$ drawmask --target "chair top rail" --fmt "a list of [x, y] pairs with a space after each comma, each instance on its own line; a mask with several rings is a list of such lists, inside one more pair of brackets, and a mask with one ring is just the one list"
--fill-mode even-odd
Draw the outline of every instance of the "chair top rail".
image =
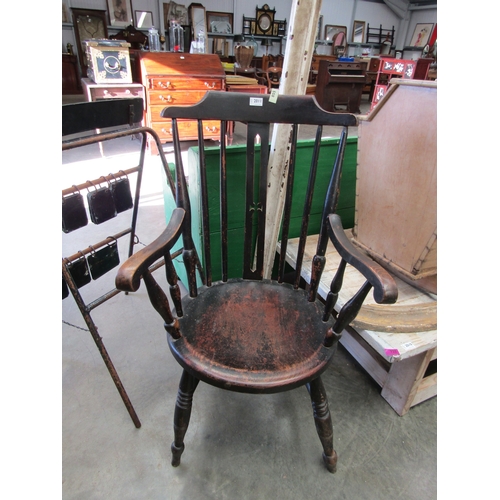
[[293, 96], [289, 95], [279, 95], [275, 103], [269, 94], [231, 93], [216, 91], [208, 91], [202, 100], [191, 106], [173, 106], [166, 108], [160, 113], [163, 118], [214, 119], [229, 121], [264, 123], [286, 123], [290, 124], [297, 123], [310, 125], [355, 126], [359, 123], [355, 115], [347, 113], [334, 113], [326, 111], [320, 107], [314, 96], [308, 95]]

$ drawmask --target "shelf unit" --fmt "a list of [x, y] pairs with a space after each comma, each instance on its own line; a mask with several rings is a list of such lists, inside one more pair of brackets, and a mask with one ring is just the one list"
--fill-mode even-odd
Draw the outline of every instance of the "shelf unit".
[[[382, 28], [382, 25], [379, 26], [379, 28], [370, 28], [370, 24], [367, 24], [367, 28], [366, 41], [368, 43], [377, 43], [380, 45], [386, 41], [386, 40], [390, 42], [391, 48], [394, 44], [394, 39], [395, 29], [393, 25], [391, 29], [386, 28]], [[377, 41], [373, 41], [374, 38]]]

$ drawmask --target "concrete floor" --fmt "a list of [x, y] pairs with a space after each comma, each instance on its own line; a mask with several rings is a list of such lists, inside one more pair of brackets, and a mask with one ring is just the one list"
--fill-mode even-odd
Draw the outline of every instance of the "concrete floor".
[[[322, 464], [320, 443], [315, 429], [309, 397], [305, 387], [275, 395], [247, 395], [223, 391], [201, 383], [195, 394], [191, 422], [186, 438], [186, 448], [179, 468], [170, 466], [170, 447], [173, 437], [173, 413], [181, 369], [170, 354], [161, 320], [150, 305], [143, 285], [136, 294], [120, 294], [92, 312], [100, 334], [142, 424], [140, 429], [135, 428], [73, 299], [69, 297], [62, 302], [62, 496], [66, 499], [180, 499], [184, 500], [227, 499], [383, 499], [427, 500], [437, 498], [437, 397], [413, 407], [404, 417], [399, 417], [380, 395], [380, 388], [340, 345], [332, 365], [323, 376], [334, 424], [334, 444], [339, 457], [337, 474], [329, 474]], [[127, 167], [131, 152], [137, 151], [139, 141], [127, 139], [104, 144], [102, 157], [97, 146], [63, 153], [62, 186], [67, 187], [78, 182]], [[138, 237], [146, 245], [155, 238], [164, 225], [162, 177], [158, 157], [148, 157], [146, 161], [138, 224]], [[92, 232], [98, 229], [105, 237], [113, 232], [113, 226], [126, 222], [130, 214], [124, 213], [101, 227], [93, 225], [62, 236], [63, 256], [98, 241]], [[80, 289], [86, 301], [113, 287], [114, 276], [112, 272]]]

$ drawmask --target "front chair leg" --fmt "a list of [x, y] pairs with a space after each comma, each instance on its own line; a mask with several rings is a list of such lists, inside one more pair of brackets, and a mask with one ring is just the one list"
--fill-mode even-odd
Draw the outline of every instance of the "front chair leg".
[[323, 460], [328, 471], [332, 473], [336, 472], [337, 455], [333, 447], [333, 427], [326, 394], [321, 378], [319, 377], [307, 384], [308, 390], [311, 398], [316, 428], [319, 437], [323, 447]]
[[184, 439], [189, 423], [191, 414], [193, 394], [199, 382], [200, 381], [184, 370], [180, 381], [174, 416], [174, 441], [171, 446], [172, 456], [172, 466], [176, 467], [180, 465], [181, 456], [184, 450]]

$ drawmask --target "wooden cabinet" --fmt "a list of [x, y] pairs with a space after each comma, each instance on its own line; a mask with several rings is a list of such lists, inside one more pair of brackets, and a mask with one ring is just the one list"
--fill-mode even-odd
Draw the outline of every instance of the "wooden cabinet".
[[308, 80], [310, 84], [316, 84], [320, 61], [325, 60], [331, 62], [338, 60], [335, 56], [331, 55], [323, 55], [313, 54], [311, 61], [311, 65], [310, 69], [309, 80]]
[[365, 76], [367, 63], [357, 61], [347, 62], [320, 60], [315, 95], [320, 106], [327, 111], [340, 111], [339, 106], [345, 107], [345, 111], [352, 113], [360, 113], [360, 104], [362, 93], [366, 80]]
[[[157, 132], [162, 142], [171, 142], [172, 138], [171, 121], [161, 117], [161, 111], [166, 107], [176, 105], [191, 105], [201, 100], [208, 90], [225, 90], [225, 73], [218, 56], [213, 54], [199, 54], [156, 52], [149, 52], [141, 55], [140, 62], [142, 82], [145, 88], [146, 96], [146, 124]], [[193, 140], [197, 138], [196, 121], [179, 121], [179, 132], [181, 140]], [[220, 121], [206, 121], [205, 125], [205, 139], [220, 139]]]
[[82, 90], [80, 84], [80, 80], [78, 72], [78, 63], [76, 55], [62, 53], [62, 95], [75, 94], [81, 94]]
[[323, 55], [313, 54], [311, 61], [311, 70], [315, 72], [319, 71], [319, 67], [320, 61], [325, 60], [331, 62], [333, 62], [337, 60], [336, 56], [330, 55]]
[[374, 86], [374, 90], [372, 98], [371, 110], [379, 102], [388, 90], [390, 79], [396, 77], [406, 79], [427, 79], [428, 72], [432, 59], [421, 58], [416, 61], [414, 60], [398, 59], [381, 57], [377, 67], [374, 59], [370, 62], [369, 71], [376, 71], [376, 76]]

